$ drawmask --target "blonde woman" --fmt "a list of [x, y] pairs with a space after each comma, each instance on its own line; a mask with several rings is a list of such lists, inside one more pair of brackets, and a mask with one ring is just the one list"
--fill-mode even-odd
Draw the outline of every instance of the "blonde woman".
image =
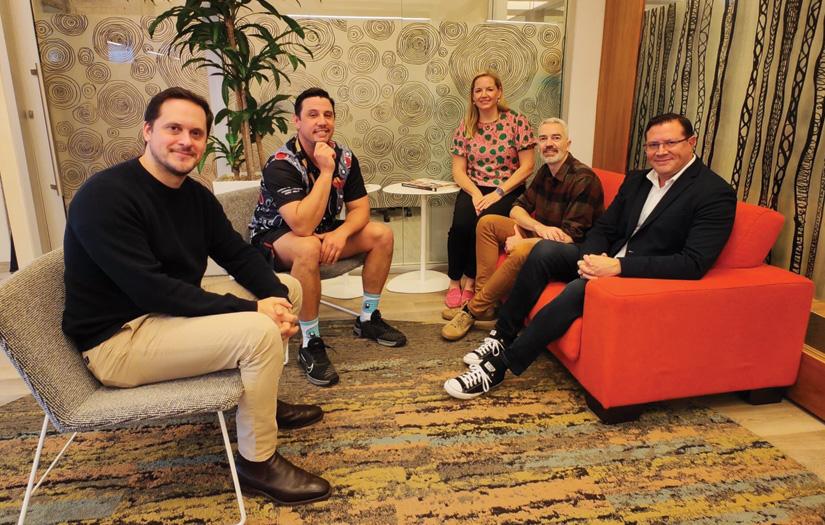
[[475, 229], [480, 216], [491, 214], [507, 216], [514, 201], [524, 190], [524, 183], [533, 170], [535, 140], [527, 118], [510, 110], [505, 102], [501, 80], [495, 73], [485, 72], [476, 76], [471, 83], [467, 113], [464, 120], [454, 134], [452, 151], [452, 176], [461, 189], [456, 200], [452, 225], [448, 235], [448, 272], [450, 283], [444, 303], [452, 309], [473, 299], [476, 268], [475, 245]]

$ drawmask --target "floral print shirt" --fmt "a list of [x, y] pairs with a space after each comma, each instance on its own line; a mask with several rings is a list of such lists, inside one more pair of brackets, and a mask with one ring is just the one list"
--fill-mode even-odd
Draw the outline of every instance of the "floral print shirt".
[[488, 123], [478, 123], [476, 133], [471, 140], [464, 136], [465, 126], [463, 121], [454, 134], [451, 154], [463, 157], [467, 160], [467, 174], [477, 186], [495, 187], [504, 183], [520, 166], [518, 155], [519, 151], [533, 148], [536, 142], [527, 118], [513, 111], [501, 111], [496, 121]]

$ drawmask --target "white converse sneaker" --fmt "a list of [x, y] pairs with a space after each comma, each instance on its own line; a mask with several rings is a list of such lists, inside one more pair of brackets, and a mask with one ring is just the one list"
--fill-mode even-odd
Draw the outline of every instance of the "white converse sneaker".
[[455, 378], [449, 380], [445, 382], [444, 387], [447, 393], [453, 397], [466, 400], [474, 398], [485, 393], [499, 385], [504, 379], [504, 369], [500, 370], [489, 360], [485, 360], [479, 365], [474, 364], [470, 366], [469, 371]]

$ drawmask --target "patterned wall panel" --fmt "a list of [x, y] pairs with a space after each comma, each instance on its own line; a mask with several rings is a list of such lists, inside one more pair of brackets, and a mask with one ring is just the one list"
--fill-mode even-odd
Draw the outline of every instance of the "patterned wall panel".
[[[300, 21], [307, 32], [306, 44], [313, 54], [299, 53], [307, 67], [290, 75], [292, 81], [279, 90], [293, 95], [312, 85], [326, 88], [336, 100], [338, 140], [352, 147], [361, 162], [366, 181], [384, 185], [417, 177], [450, 178], [450, 148], [453, 132], [464, 115], [471, 78], [485, 68], [498, 71], [504, 82], [505, 94], [512, 108], [526, 115], [534, 126], [543, 118], [560, 115], [563, 28], [555, 25], [400, 22], [396, 20], [306, 19]], [[151, 96], [167, 86], [182, 85], [206, 96], [208, 88], [205, 71], [180, 67], [189, 57], [168, 54], [174, 27], [168, 21], [159, 27], [153, 40], [146, 30], [153, 17], [90, 16], [61, 14], [42, 16], [36, 22], [51, 117], [55, 125], [58, 162], [67, 202], [82, 182], [95, 171], [141, 152], [142, 109]], [[416, 205], [414, 198], [395, 198], [380, 194], [379, 206]], [[287, 136], [276, 135], [263, 139], [269, 153], [283, 144]], [[253, 92], [267, 98], [277, 93], [274, 84], [253, 87]], [[205, 182], [214, 178], [214, 166], [209, 164], [205, 173], [198, 176]], [[431, 199], [434, 206], [452, 205], [451, 197]], [[258, 22], [275, 30], [273, 20], [259, 16]]]
[[[736, 189], [742, 200], [776, 209], [786, 216], [785, 227], [771, 255], [772, 263], [814, 279], [817, 298], [825, 298], [825, 264], [816, 264], [817, 256], [821, 260], [822, 223], [825, 207], [825, 148], [821, 147], [825, 106], [825, 23], [821, 0], [679, 0], [673, 4], [647, 10], [639, 58], [661, 55], [672, 64], [665, 72], [669, 79], [656, 81], [650, 59], [640, 66], [631, 148], [628, 154], [629, 166], [644, 167], [645, 159], [641, 147], [643, 126], [650, 117], [665, 110], [682, 111], [697, 124], [697, 154]], [[654, 95], [670, 101], [666, 108], [652, 108], [644, 103]], [[661, 19], [666, 19], [670, 30], [661, 33]]]

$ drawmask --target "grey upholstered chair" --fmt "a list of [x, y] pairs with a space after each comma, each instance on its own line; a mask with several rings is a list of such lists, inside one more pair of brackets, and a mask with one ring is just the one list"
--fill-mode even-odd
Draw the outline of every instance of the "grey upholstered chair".
[[[244, 239], [249, 243], [249, 226], [255, 207], [259, 201], [260, 191], [257, 187], [226, 192], [216, 196], [221, 203], [227, 216], [232, 224], [234, 229], [239, 232]], [[342, 259], [331, 265], [321, 265], [320, 270], [321, 281], [342, 275], [363, 265], [367, 254], [363, 253], [348, 258]], [[321, 304], [357, 317], [360, 313], [322, 299]]]
[[[0, 284], [0, 344], [45, 413], [42, 427], [18, 523], [24, 522], [31, 497], [72, 441], [77, 432], [116, 426], [124, 423], [217, 411], [240, 512], [240, 525], [246, 522], [246, 514], [223, 412], [236, 406], [243, 391], [239, 370], [224, 371], [203, 376], [125, 389], [110, 388], [102, 386], [85, 366], [81, 355], [60, 329], [64, 304], [63, 251], [59, 249], [45, 255]], [[49, 421], [60, 433], [72, 432], [71, 437], [35, 486], [34, 485]]]

